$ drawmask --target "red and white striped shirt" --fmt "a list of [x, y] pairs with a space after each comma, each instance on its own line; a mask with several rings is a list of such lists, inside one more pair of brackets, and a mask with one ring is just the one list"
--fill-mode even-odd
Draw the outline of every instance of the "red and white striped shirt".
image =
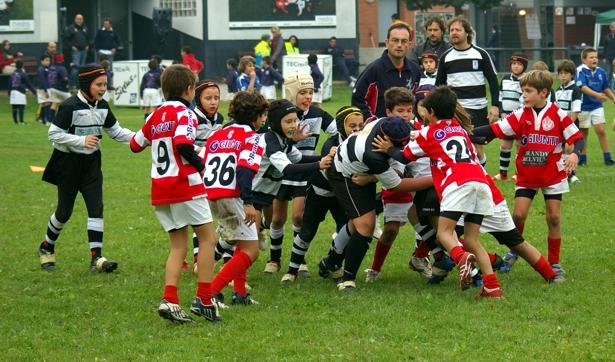
[[429, 156], [431, 163], [431, 168], [434, 185], [440, 199], [445, 189], [452, 184], [459, 186], [472, 181], [485, 183], [485, 171], [476, 159], [476, 153], [467, 133], [455, 118], [448, 120], [439, 120], [420, 130], [416, 139], [408, 143], [403, 152], [405, 158], [412, 161], [424, 156]]
[[198, 123], [196, 115], [180, 101], [167, 101], [154, 111], [140, 130], [131, 139], [130, 146], [133, 152], [140, 152], [150, 145], [152, 158], [151, 175], [152, 182], [151, 191], [152, 205], [161, 205], [177, 203], [201, 197], [205, 197], [206, 193], [200, 173], [179, 154], [177, 146], [183, 144], [194, 145], [195, 131]]
[[557, 184], [567, 178], [567, 174], [564, 168], [563, 149], [563, 143], [572, 144], [583, 137], [578, 128], [568, 116], [566, 112], [560, 109], [555, 103], [547, 102], [546, 106], [538, 113], [531, 107], [520, 108], [512, 113], [506, 118], [491, 124], [491, 128], [498, 138], [513, 137], [519, 139], [519, 151], [516, 159], [517, 179], [516, 185], [520, 187], [537, 188], [545, 187]]
[[264, 135], [258, 134], [250, 127], [246, 125], [231, 124], [213, 133], [208, 139], [204, 151], [205, 170], [203, 179], [207, 189], [207, 197], [211, 200], [240, 197], [240, 192], [237, 180], [237, 168], [242, 167], [257, 172], [259, 168], [264, 148]]

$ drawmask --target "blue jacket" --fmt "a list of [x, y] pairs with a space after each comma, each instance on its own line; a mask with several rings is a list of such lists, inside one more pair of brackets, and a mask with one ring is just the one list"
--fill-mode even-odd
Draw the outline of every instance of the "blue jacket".
[[238, 91], [237, 84], [237, 80], [239, 76], [237, 70], [233, 68], [229, 70], [226, 79], [228, 93], [234, 93]]
[[26, 93], [26, 88], [30, 90], [33, 94], [36, 94], [36, 89], [30, 81], [28, 76], [23, 69], [18, 69], [11, 74], [10, 78], [9, 91], [9, 95], [11, 90], [15, 90], [20, 92], [24, 94]]
[[142, 78], [140, 88], [140, 94], [143, 98], [143, 90], [146, 88], [160, 89], [161, 85], [160, 81], [161, 73], [158, 68], [153, 70], [149, 70]]
[[[605, 89], [609, 88], [608, 78], [605, 71], [601, 67], [597, 67], [594, 71], [590, 70], [586, 65], [577, 66], [577, 74], [576, 78], [578, 87], [582, 89], [584, 85], [595, 91], [602, 93]], [[603, 103], [595, 97], [587, 95], [583, 93], [581, 111], [591, 111], [603, 107]]]
[[37, 76], [38, 88], [46, 91], [49, 87], [48, 75], [49, 71], [49, 67], [45, 67], [41, 65], [39, 65], [37, 69]]
[[414, 92], [420, 80], [421, 75], [421, 71], [419, 67], [416, 63], [405, 58], [403, 67], [400, 71], [393, 65], [388, 56], [388, 50], [385, 50], [381, 57], [369, 64], [360, 75], [353, 90], [351, 101], [352, 105], [361, 109], [365, 120], [374, 115], [378, 117], [385, 117], [384, 92], [391, 87], [405, 87]]
[[61, 64], [54, 64], [49, 67], [48, 76], [49, 87], [65, 92], [68, 92], [68, 73], [65, 67]]
[[314, 91], [319, 91], [322, 83], [324, 79], [324, 76], [320, 70], [317, 64], [311, 64], [310, 67], [311, 71], [311, 75], [313, 79], [314, 85]]
[[277, 70], [270, 66], [265, 69], [266, 68], [261, 68], [259, 76], [260, 76], [260, 84], [263, 86], [269, 86], [274, 85], [274, 81], [276, 81], [281, 84], [285, 81], [283, 77]]
[[120, 44], [119, 38], [115, 32], [112, 28], [110, 30], [106, 30], [103, 28], [97, 31], [95, 38], [95, 50], [106, 50], [117, 49]]

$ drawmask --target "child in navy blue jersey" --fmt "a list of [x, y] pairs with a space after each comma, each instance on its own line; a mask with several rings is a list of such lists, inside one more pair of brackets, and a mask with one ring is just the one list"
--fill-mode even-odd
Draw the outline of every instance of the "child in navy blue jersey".
[[25, 124], [23, 118], [25, 106], [27, 104], [26, 95], [26, 88], [30, 90], [34, 94], [36, 94], [36, 90], [30, 81], [23, 69], [23, 61], [18, 60], [15, 62], [16, 70], [10, 75], [9, 93], [13, 119], [15, 124]]
[[162, 72], [157, 61], [153, 59], [148, 62], [149, 71], [145, 73], [141, 80], [140, 93], [144, 110], [144, 120], [159, 106], [162, 104], [162, 99], [160, 91], [161, 84], [160, 79]]

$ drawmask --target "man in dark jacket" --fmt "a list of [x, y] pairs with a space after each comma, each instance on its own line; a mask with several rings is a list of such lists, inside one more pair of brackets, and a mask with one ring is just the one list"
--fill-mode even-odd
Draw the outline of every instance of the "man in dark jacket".
[[427, 19], [424, 26], [425, 32], [427, 38], [424, 43], [416, 47], [412, 53], [412, 59], [418, 63], [422, 55], [427, 52], [435, 53], [438, 57], [451, 46], [448, 42], [444, 41], [444, 36], [446, 29], [445, 23], [441, 17], [434, 16]]
[[118, 36], [115, 32], [112, 27], [112, 22], [110, 18], [105, 18], [103, 21], [103, 28], [98, 30], [95, 37], [95, 47], [98, 58], [102, 54], [107, 56], [107, 58], [112, 64], [117, 49], [120, 45], [120, 41]]
[[373, 116], [382, 117], [386, 116], [384, 100], [384, 92], [391, 87], [405, 87], [414, 91], [420, 81], [421, 73], [420, 69], [416, 63], [405, 58], [410, 50], [410, 30], [407, 24], [399, 22], [392, 24], [389, 28], [385, 42], [387, 48], [381, 57], [368, 65], [359, 77], [353, 90], [352, 105], [360, 109], [363, 114], [365, 120]]
[[82, 14], [77, 14], [74, 19], [74, 23], [67, 27], [64, 34], [65, 42], [66, 46], [71, 48], [72, 52], [71, 73], [71, 83], [74, 87], [76, 85], [79, 68], [85, 65], [90, 38], [87, 27], [84, 23], [84, 18]]
[[347, 60], [344, 55], [344, 50], [337, 47], [337, 38], [333, 35], [329, 40], [327, 50], [326, 48], [326, 53], [332, 56], [333, 63], [341, 73], [343, 77], [348, 83], [350, 87], [354, 87], [356, 80], [356, 78], [352, 75], [356, 75], [356, 71], [358, 67], [358, 63], [354, 61]]
[[612, 88], [613, 82], [613, 72], [614, 70], [612, 65], [615, 58], [615, 22], [610, 23], [610, 32], [605, 36], [604, 43], [604, 58], [606, 62], [605, 70], [609, 79], [609, 84]]

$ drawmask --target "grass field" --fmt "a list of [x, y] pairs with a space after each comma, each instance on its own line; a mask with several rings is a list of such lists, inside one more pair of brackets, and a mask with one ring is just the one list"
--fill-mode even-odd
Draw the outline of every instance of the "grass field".
[[[11, 121], [7, 96], [0, 97], [0, 277], [4, 284], [0, 307], [0, 360], [355, 360], [577, 360], [615, 360], [614, 272], [615, 234], [612, 226], [615, 219], [615, 195], [612, 191], [615, 168], [604, 167], [595, 135], [590, 138], [589, 165], [577, 171], [583, 183], [571, 186], [572, 191], [564, 197], [562, 221], [562, 263], [568, 273], [565, 284], [548, 286], [527, 264], [519, 261], [509, 275], [499, 275], [506, 297], [501, 300], [474, 301], [475, 290], [460, 292], [455, 271], [441, 286], [428, 285], [406, 265], [414, 244], [412, 227], [404, 226], [376, 284], [365, 285], [361, 274], [356, 293], [340, 294], [331, 282], [320, 279], [316, 273], [318, 260], [326, 253], [334, 227], [329, 219], [323, 224], [307, 256], [313, 276], [286, 288], [278, 285], [283, 272], [271, 278], [261, 272], [268, 255], [263, 254], [250, 271], [248, 279], [258, 306], [236, 307], [223, 311], [224, 323], [213, 325], [202, 321], [190, 326], [175, 326], [159, 318], [156, 311], [162, 290], [164, 265], [168, 249], [168, 236], [161, 228], [149, 203], [149, 153], [132, 154], [127, 146], [102, 138], [105, 214], [105, 255], [120, 262], [119, 272], [108, 275], [90, 274], [86, 230], [86, 211], [80, 198], [57, 244], [58, 272], [51, 274], [40, 271], [36, 251], [56, 202], [56, 188], [41, 181], [41, 173], [31, 173], [29, 165], [45, 166], [52, 149], [45, 127], [33, 122], [34, 100], [30, 99], [25, 126], [15, 126]], [[546, 254], [546, 229], [542, 197], [537, 197], [526, 226], [525, 237]], [[114, 107], [114, 113], [124, 126], [135, 130], [143, 123], [140, 110]], [[196, 279], [185, 272], [180, 289], [181, 303], [186, 308], [193, 298]], [[337, 87], [334, 100], [323, 105], [331, 113], [349, 101], [350, 89]], [[498, 142], [488, 145], [488, 170], [493, 174], [497, 168]], [[289, 260], [292, 232], [287, 228], [283, 254], [284, 267]], [[486, 246], [502, 255], [506, 252], [489, 236], [481, 238]], [[513, 184], [504, 182], [500, 185], [512, 207]], [[615, 118], [615, 106], [607, 105], [608, 120]], [[609, 127], [610, 145], [615, 148], [615, 135]], [[361, 270], [371, 263], [372, 247]]]

